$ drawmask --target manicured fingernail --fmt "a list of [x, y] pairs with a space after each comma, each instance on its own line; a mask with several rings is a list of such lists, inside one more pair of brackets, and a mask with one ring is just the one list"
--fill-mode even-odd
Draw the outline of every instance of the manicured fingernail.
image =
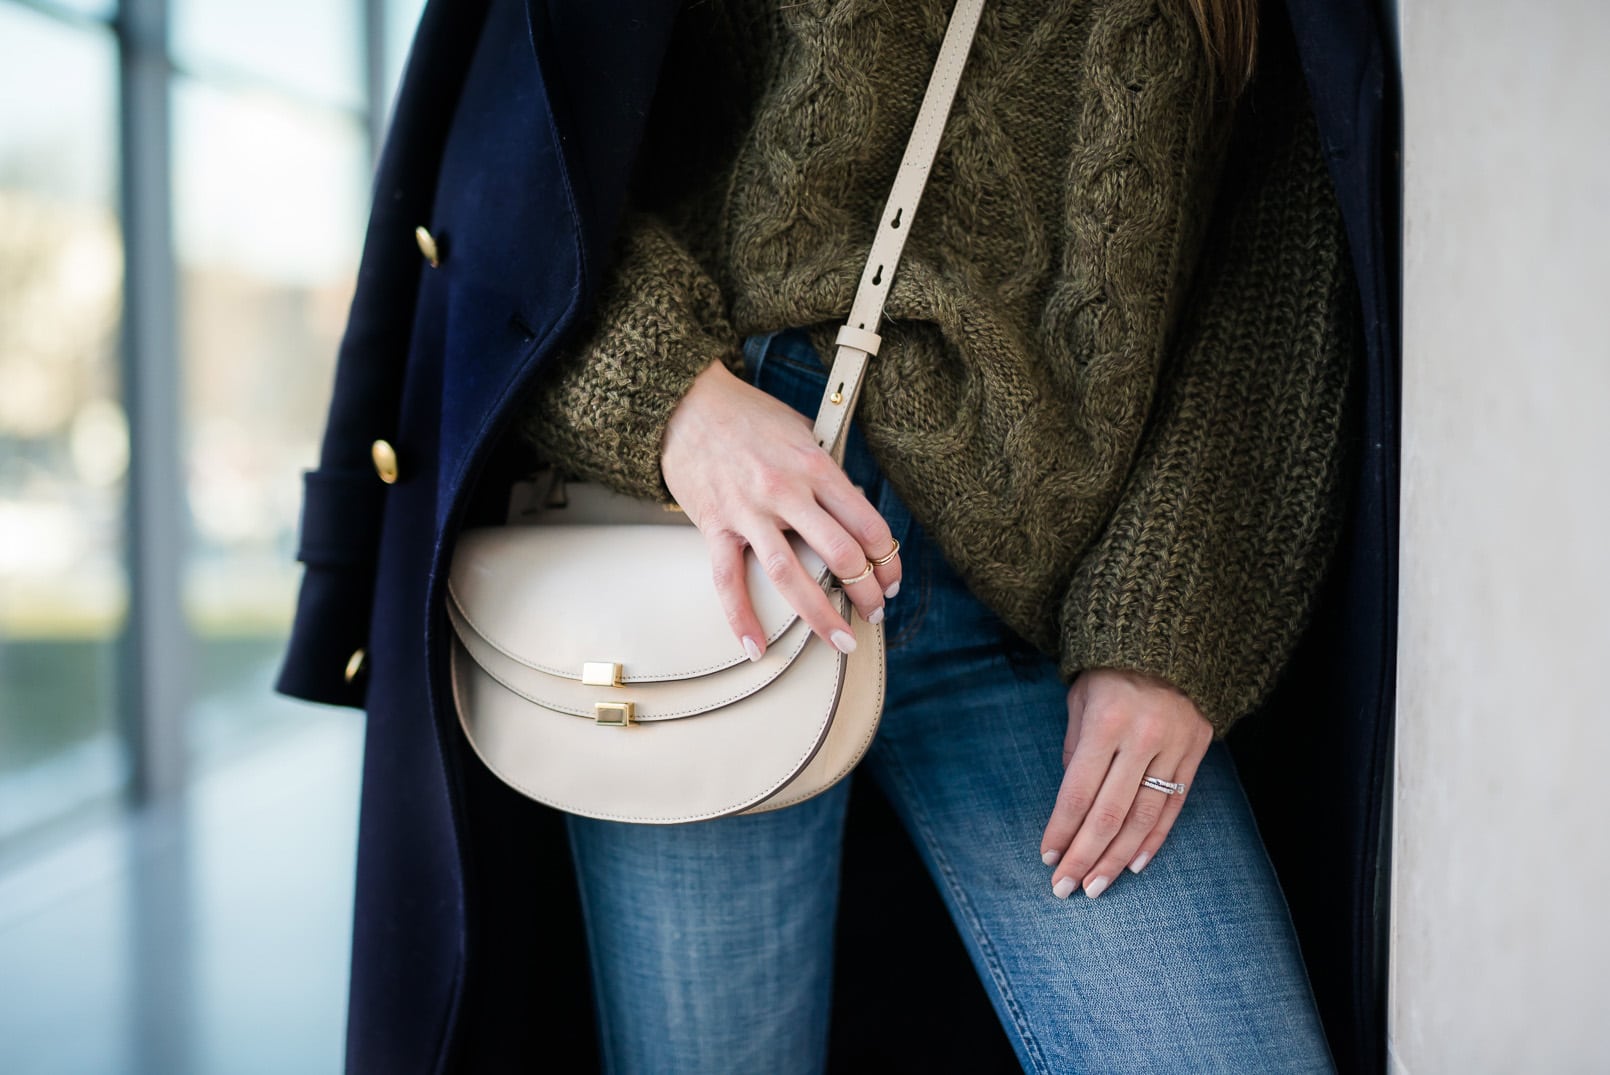
[[888, 587], [884, 592], [885, 599], [892, 599], [897, 595], [900, 589], [900, 582], [898, 579]]
[[884, 619], [884, 608], [881, 606], [876, 609], [866, 618], [868, 623], [874, 625], [879, 624]]
[[1151, 852], [1142, 850], [1129, 865], [1128, 868], [1132, 873], [1140, 873], [1148, 863], [1151, 857]]
[[1062, 853], [1054, 849], [1043, 852], [1041, 858], [1043, 863], [1047, 866], [1055, 866], [1060, 860]]
[[851, 635], [841, 630], [836, 630], [830, 635], [833, 645], [842, 653], [847, 654], [851, 653], [856, 649], [857, 643]]
[[754, 661], [760, 660], [762, 655], [760, 648], [754, 639], [745, 635], [742, 639], [743, 647], [749, 660]]
[[1097, 897], [1107, 888], [1110, 883], [1109, 879], [1103, 876], [1098, 876], [1084, 886], [1085, 893], [1088, 898], [1093, 899]]
[[1060, 899], [1067, 899], [1075, 889], [1076, 885], [1074, 880], [1068, 877], [1064, 877], [1053, 886], [1053, 894]]

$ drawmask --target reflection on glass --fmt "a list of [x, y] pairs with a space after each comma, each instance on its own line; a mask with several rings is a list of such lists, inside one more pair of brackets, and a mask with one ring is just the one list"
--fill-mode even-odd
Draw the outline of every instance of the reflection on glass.
[[332, 385], [334, 358], [351, 294], [367, 201], [369, 168], [363, 127], [345, 114], [291, 105], [275, 97], [223, 91], [182, 80], [174, 86], [174, 216], [179, 272], [186, 486], [192, 529], [183, 593], [186, 614], [202, 647], [198, 707], [190, 723], [192, 745], [203, 755], [235, 745], [274, 722], [306, 716], [295, 704], [268, 691], [291, 615], [300, 570], [294, 559], [303, 469], [314, 466]]
[[172, 51], [180, 64], [198, 71], [225, 70], [249, 74], [334, 104], [357, 108], [363, 106], [362, 45], [362, 3], [322, 0], [170, 0]]
[[122, 556], [121, 512], [128, 447], [116, 362], [122, 267], [121, 235], [113, 203], [115, 52], [109, 34], [96, 27], [70, 26], [13, 5], [0, 6], [0, 101], [27, 102], [49, 98], [49, 107], [0, 108], [0, 511], [0, 841], [122, 784], [124, 763], [115, 733], [114, 647], [128, 601]]

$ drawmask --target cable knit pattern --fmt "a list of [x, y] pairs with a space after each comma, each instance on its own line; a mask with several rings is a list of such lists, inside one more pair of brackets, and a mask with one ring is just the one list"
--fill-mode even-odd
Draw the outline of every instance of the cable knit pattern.
[[[1129, 667], [1164, 677], [1184, 689], [1222, 733], [1267, 691], [1299, 631], [1333, 536], [1354, 309], [1340, 227], [1298, 76], [1289, 63], [1266, 64], [1232, 143], [1228, 110], [1207, 107], [1208, 82], [1195, 29], [1181, 0], [1003, 0], [988, 4], [886, 307], [882, 351], [872, 363], [856, 418], [889, 480], [978, 596], [1071, 677], [1091, 666]], [[949, 18], [950, 0], [840, 0], [772, 6], [749, 0], [716, 0], [687, 7], [655, 110], [616, 264], [592, 325], [572, 339], [535, 386], [521, 432], [543, 457], [625, 492], [666, 500], [657, 447], [674, 403], [709, 361], [736, 363], [742, 336], [802, 324], [829, 357]]]

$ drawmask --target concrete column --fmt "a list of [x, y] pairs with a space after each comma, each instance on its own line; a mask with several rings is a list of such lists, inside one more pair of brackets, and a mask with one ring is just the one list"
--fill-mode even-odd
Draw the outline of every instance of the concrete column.
[[1610, 786], [1610, 408], [1610, 61], [1610, 5], [1603, 0], [1398, 0], [1405, 111], [1404, 345], [1401, 630], [1393, 884], [1390, 1031], [1393, 1070], [1416, 1074], [1610, 1071], [1610, 840], [1604, 815]]

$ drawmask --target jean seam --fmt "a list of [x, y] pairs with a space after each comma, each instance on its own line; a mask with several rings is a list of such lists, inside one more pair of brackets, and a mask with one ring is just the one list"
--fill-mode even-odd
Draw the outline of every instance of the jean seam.
[[[1318, 1007], [1317, 998], [1314, 994], [1313, 982], [1301, 944], [1297, 940], [1298, 934], [1284, 887], [1276, 879], [1275, 892], [1289, 936], [1293, 939], [1294, 956], [1303, 981], [1307, 987], [1308, 1000], [1316, 1012]], [[1272, 870], [1272, 860], [1255, 815], [1251, 815], [1250, 803], [1233, 753], [1225, 758], [1224, 765], [1241, 801], [1247, 804], [1253, 839], [1265, 859], [1270, 861]], [[1320, 1039], [1332, 1072], [1339, 1071], [1328, 1035], [1321, 1033]], [[1221, 748], [1228, 754], [1228, 748], [1221, 743], [1212, 745]]]
[[1023, 1043], [1024, 1050], [1037, 1073], [1051, 1075], [1052, 1071], [1015, 996], [995, 946], [960, 882], [953, 867], [933, 834], [934, 830], [922, 808], [911, 781], [894, 745], [887, 742], [884, 750], [890, 779], [901, 786], [901, 797], [908, 806], [913, 822], [937, 867], [941, 878], [978, 946], [991, 976], [1000, 991], [1004, 1005]]
[[772, 339], [777, 333], [767, 333], [753, 334], [744, 338], [742, 348], [746, 364], [749, 364], [749, 372], [752, 380], [758, 377], [759, 370], [767, 359]]

